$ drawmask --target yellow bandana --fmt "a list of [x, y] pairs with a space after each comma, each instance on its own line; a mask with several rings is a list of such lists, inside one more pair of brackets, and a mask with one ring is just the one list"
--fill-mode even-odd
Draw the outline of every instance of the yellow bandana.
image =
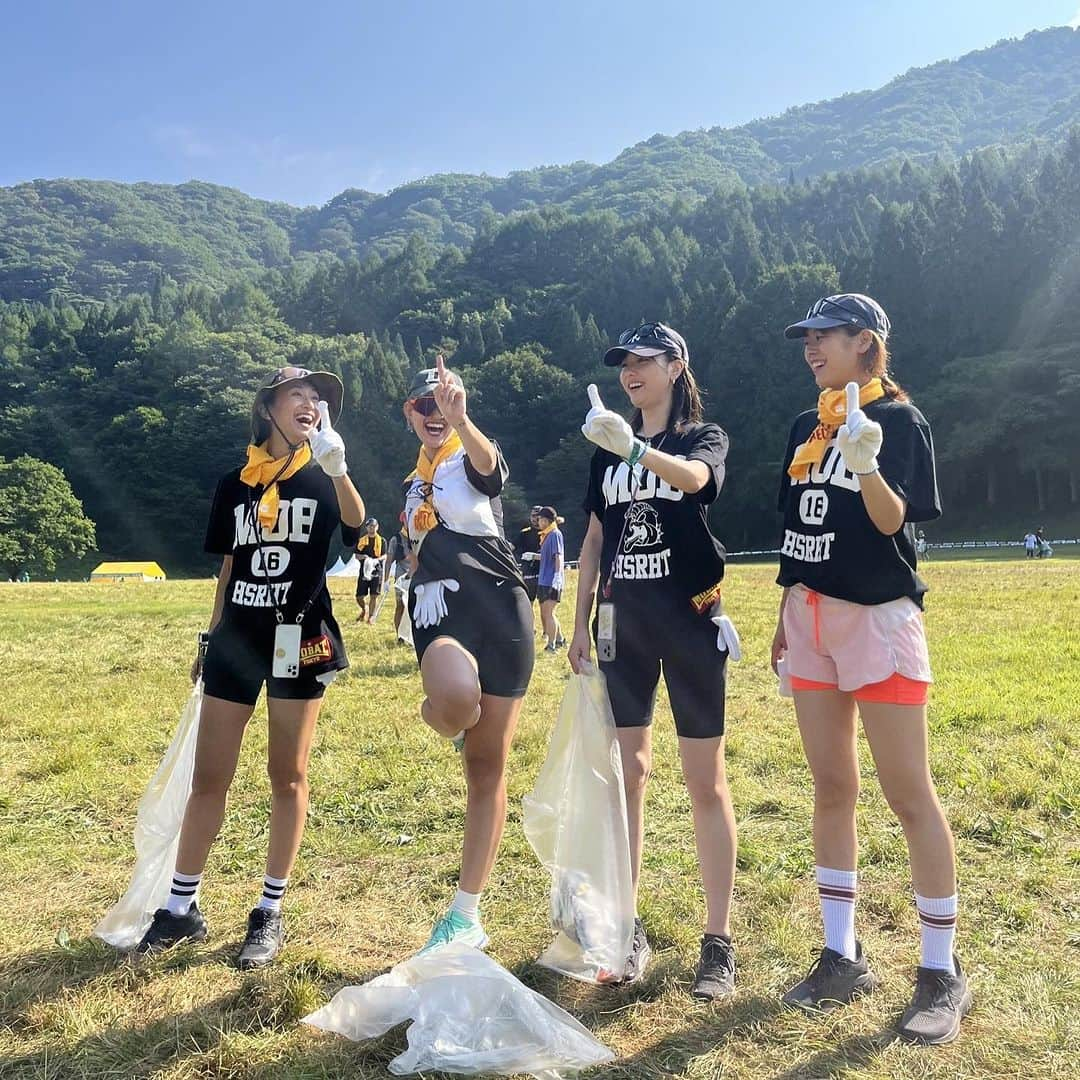
[[542, 528], [538, 529], [538, 533], [539, 545], [542, 546], [547, 536], [557, 527], [557, 523], [553, 522], [552, 525], [546, 528]]
[[292, 460], [283, 470], [282, 467], [289, 458], [272, 458], [267, 451], [267, 443], [247, 446], [247, 461], [240, 474], [241, 482], [250, 487], [270, 485], [261, 495], [258, 506], [259, 525], [270, 530], [276, 525], [279, 509], [279, 482], [287, 480], [305, 466], [311, 459], [310, 445], [306, 442], [292, 455]]
[[433, 484], [436, 471], [441, 464], [463, 447], [460, 437], [455, 431], [450, 437], [437, 451], [433, 459], [429, 459], [422, 446], [419, 452], [415, 472], [427, 485], [427, 493], [421, 504], [414, 513], [412, 519], [413, 528], [418, 532], [426, 532], [438, 525], [438, 518], [433, 503]]
[[[812, 467], [820, 463], [824, 457], [828, 444], [846, 418], [846, 390], [823, 390], [819, 396], [818, 405], [818, 423], [806, 441], [798, 447], [788, 468], [788, 475], [796, 480], [806, 480]], [[885, 395], [880, 378], [874, 378], [860, 388], [859, 399], [860, 409]]]

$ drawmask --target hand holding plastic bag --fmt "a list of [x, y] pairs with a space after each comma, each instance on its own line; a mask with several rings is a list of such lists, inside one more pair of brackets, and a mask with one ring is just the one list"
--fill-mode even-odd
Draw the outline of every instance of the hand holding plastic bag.
[[363, 986], [344, 988], [324, 1007], [304, 1018], [301, 1022], [357, 1040], [373, 1038], [410, 1018], [413, 1022], [407, 1030], [407, 1050], [389, 1063], [389, 1072], [398, 1075], [434, 1070], [470, 1075], [481, 1073], [508, 1074], [528, 1073], [542, 1080], [557, 1080], [565, 1074], [614, 1060], [615, 1055], [561, 1008], [523, 985], [499, 964], [470, 946], [451, 944], [422, 955], [413, 956]]
[[583, 665], [582, 674], [571, 676], [543, 765], [532, 793], [524, 798], [523, 827], [531, 846], [552, 876], [551, 921], [558, 934], [537, 962], [571, 977], [597, 983], [621, 981], [630, 950], [634, 915], [627, 819], [621, 758], [603, 676], [590, 664]]
[[183, 710], [174, 736], [139, 803], [134, 837], [136, 861], [130, 886], [125, 894], [104, 916], [92, 932], [95, 936], [120, 949], [131, 949], [137, 944], [151, 923], [154, 911], [165, 904], [170, 890], [180, 832], [191, 788], [204, 684], [199, 679]]

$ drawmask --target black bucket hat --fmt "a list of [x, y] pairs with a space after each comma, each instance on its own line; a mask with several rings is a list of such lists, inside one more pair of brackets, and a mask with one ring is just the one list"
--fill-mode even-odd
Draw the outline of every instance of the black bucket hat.
[[297, 382], [309, 382], [314, 386], [321, 400], [327, 403], [331, 421], [336, 424], [341, 414], [344, 394], [342, 381], [336, 374], [324, 371], [311, 371], [305, 368], [294, 366], [284, 366], [272, 373], [256, 393], [255, 406], [265, 403], [275, 391], [284, 386]]

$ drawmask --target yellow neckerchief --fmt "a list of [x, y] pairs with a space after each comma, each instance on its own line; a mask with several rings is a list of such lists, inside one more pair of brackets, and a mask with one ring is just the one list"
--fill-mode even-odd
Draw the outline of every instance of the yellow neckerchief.
[[[800, 481], [807, 479], [811, 468], [822, 461], [829, 443], [846, 417], [846, 390], [826, 390], [820, 392], [818, 403], [818, 423], [806, 441], [798, 447], [788, 468], [788, 476]], [[860, 388], [859, 403], [860, 408], [883, 397], [884, 390], [880, 379], [875, 377]]]
[[553, 521], [552, 525], [546, 528], [538, 528], [539, 545], [542, 547], [547, 536], [557, 528], [557, 523]]
[[419, 476], [427, 486], [428, 490], [422, 502], [413, 514], [412, 521], [413, 528], [418, 532], [425, 533], [437, 525], [438, 521], [433, 502], [434, 490], [433, 485], [436, 472], [439, 466], [456, 452], [462, 448], [462, 441], [455, 431], [436, 452], [433, 459], [428, 459], [424, 446], [420, 448], [414, 475]]
[[247, 461], [240, 474], [241, 482], [250, 487], [266, 486], [259, 501], [258, 516], [260, 526], [270, 530], [276, 525], [279, 509], [279, 483], [288, 479], [305, 466], [312, 458], [310, 446], [306, 441], [293, 455], [290, 463], [283, 468], [288, 457], [273, 459], [267, 451], [268, 441], [257, 446], [251, 444], [247, 448]]
[[383, 554], [383, 537], [377, 532], [373, 537], [366, 534], [360, 538], [356, 549], [359, 554], [368, 555], [367, 551], [361, 549], [368, 545], [370, 541], [374, 541], [374, 550], [370, 553], [370, 557], [381, 558]]

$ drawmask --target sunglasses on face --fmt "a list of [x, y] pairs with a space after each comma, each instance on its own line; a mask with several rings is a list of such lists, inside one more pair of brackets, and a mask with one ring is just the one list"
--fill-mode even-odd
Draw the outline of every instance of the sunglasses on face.
[[439, 411], [439, 407], [433, 396], [424, 396], [410, 399], [406, 402], [410, 409], [425, 417], [429, 417]]

